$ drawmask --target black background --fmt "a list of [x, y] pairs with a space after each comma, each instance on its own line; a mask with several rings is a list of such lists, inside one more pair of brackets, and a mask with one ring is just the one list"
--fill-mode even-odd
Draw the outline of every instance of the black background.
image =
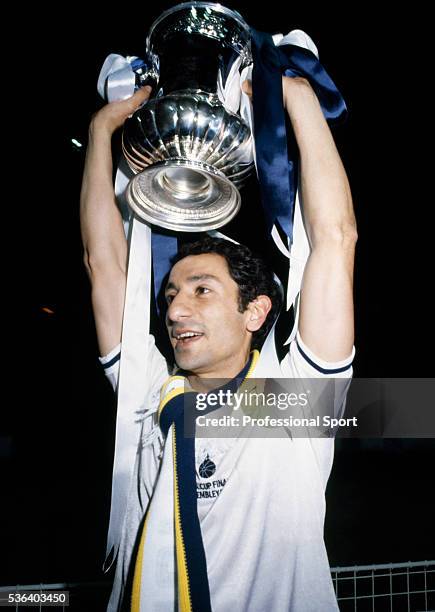
[[[4, 210], [11, 247], [7, 247], [7, 270], [12, 269], [3, 329], [14, 333], [8, 356], [13, 371], [4, 379], [4, 406], [0, 432], [0, 464], [2, 469], [1, 584], [100, 580], [109, 510], [115, 408], [110, 389], [100, 369], [79, 232], [78, 203], [84, 153], [72, 145], [71, 137], [85, 144], [90, 116], [102, 104], [96, 93], [96, 79], [105, 56], [111, 52], [142, 56], [146, 32], [154, 19], [172, 3], [157, 2], [150, 6], [125, 6], [92, 5], [71, 4], [60, 9], [27, 8], [22, 30], [17, 27], [16, 40], [25, 42], [25, 54], [16, 69], [21, 81], [3, 122], [23, 129], [13, 135], [13, 194]], [[315, 40], [321, 61], [348, 103], [349, 120], [333, 132], [351, 183], [359, 231], [355, 278], [356, 342], [355, 377], [422, 377], [431, 375], [430, 340], [431, 305], [429, 265], [431, 258], [430, 196], [424, 192], [424, 180], [429, 174], [416, 134], [429, 143], [426, 124], [430, 113], [427, 88], [417, 69], [424, 51], [424, 38], [409, 12], [380, 15], [376, 4], [315, 8], [268, 2], [266, 9], [239, 2], [227, 2], [227, 6], [239, 10], [251, 26], [273, 33], [302, 28]], [[428, 493], [433, 473], [434, 445], [432, 440], [351, 441], [339, 441], [327, 495], [326, 539], [331, 566], [434, 558], [433, 504]]]

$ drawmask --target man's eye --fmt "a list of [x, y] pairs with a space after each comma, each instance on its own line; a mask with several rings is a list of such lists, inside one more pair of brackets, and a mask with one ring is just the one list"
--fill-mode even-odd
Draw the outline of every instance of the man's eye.
[[174, 298], [175, 296], [171, 294], [167, 294], [169, 295], [166, 295], [166, 300], [167, 304], [170, 304]]
[[210, 289], [205, 287], [200, 286], [200, 287], [197, 288], [197, 292], [201, 294], [204, 294], [210, 291]]

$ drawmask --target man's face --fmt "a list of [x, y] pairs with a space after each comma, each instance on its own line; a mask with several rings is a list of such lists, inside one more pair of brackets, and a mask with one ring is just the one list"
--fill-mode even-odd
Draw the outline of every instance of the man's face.
[[239, 312], [239, 289], [237, 283], [231, 278], [226, 261], [223, 256], [209, 253], [185, 257], [174, 265], [171, 271], [165, 293], [168, 305], [166, 324], [177, 364], [181, 368], [193, 373], [214, 376], [220, 375], [236, 361], [241, 361], [249, 348], [252, 334], [246, 329], [250, 312]]

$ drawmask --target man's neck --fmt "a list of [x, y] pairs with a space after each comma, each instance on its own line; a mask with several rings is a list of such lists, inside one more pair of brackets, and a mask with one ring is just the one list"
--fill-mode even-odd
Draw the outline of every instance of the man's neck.
[[187, 376], [189, 383], [192, 389], [197, 392], [206, 393], [229, 382], [229, 381], [237, 376], [247, 364], [250, 357], [250, 351], [249, 351], [236, 361], [232, 359], [231, 364], [222, 366], [206, 373], [189, 373]]

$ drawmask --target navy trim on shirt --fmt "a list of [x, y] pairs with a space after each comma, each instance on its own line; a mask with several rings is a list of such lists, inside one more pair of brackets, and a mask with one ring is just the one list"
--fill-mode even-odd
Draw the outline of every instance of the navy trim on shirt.
[[339, 373], [343, 372], [347, 370], [351, 367], [352, 363], [342, 367], [338, 368], [327, 369], [323, 368], [310, 359], [307, 355], [302, 349], [296, 339], [296, 344], [298, 349], [301, 354], [310, 365], [320, 372], [324, 374], [330, 374]]
[[107, 369], [114, 365], [120, 358], [120, 352], [118, 352], [114, 357], [107, 362], [102, 364], [104, 369]]

